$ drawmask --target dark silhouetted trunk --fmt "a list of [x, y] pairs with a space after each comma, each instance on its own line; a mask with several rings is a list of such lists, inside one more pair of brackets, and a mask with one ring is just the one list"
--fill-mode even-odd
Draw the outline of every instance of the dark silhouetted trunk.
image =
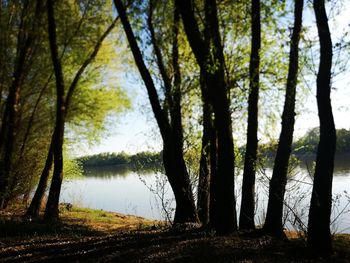
[[[183, 202], [186, 206], [180, 204], [180, 208], [176, 208], [175, 213], [174, 222], [197, 222], [198, 218], [195, 205], [192, 188], [187, 168], [184, 160], [183, 151], [183, 131], [181, 109], [181, 74], [179, 64], [178, 36], [180, 17], [177, 8], [174, 8], [173, 36], [172, 53], [173, 79], [174, 77], [172, 93], [168, 95], [172, 96], [172, 107], [169, 108], [170, 112], [170, 120], [172, 131], [172, 135], [173, 137], [169, 143], [174, 149], [175, 156], [173, 163], [176, 166], [180, 164], [178, 172], [174, 176], [180, 177], [180, 182], [179, 187], [185, 187], [180, 194], [180, 198], [184, 197]], [[178, 175], [182, 173], [182, 177]]]
[[182, 150], [181, 153], [173, 143], [169, 135], [169, 141], [164, 142], [163, 147], [163, 161], [166, 174], [175, 196], [176, 204], [175, 214], [174, 219], [174, 223], [197, 222], [198, 218], [196, 211], [192, 190], [188, 174], [185, 163], [182, 157]]
[[255, 216], [255, 185], [256, 167], [258, 144], [258, 111], [259, 85], [260, 55], [259, 55], [261, 43], [260, 7], [260, 0], [252, 0], [251, 16], [252, 22], [252, 35], [251, 50], [249, 74], [250, 80], [250, 86], [248, 102], [248, 116], [247, 139], [244, 166], [242, 189], [242, 196], [240, 212], [239, 225], [240, 229], [255, 229], [254, 214]]
[[62, 152], [64, 136], [64, 129], [66, 110], [65, 105], [64, 80], [62, 68], [58, 53], [56, 30], [56, 26], [54, 14], [54, 0], [48, 0], [47, 3], [48, 27], [48, 31], [51, 55], [51, 57], [54, 69], [56, 82], [56, 120], [55, 124], [52, 149], [54, 161], [54, 169], [48, 199], [46, 206], [44, 218], [47, 220], [57, 219], [59, 216], [59, 200], [63, 175], [63, 154]]
[[210, 203], [210, 185], [211, 171], [217, 167], [215, 166], [211, 167], [211, 147], [212, 149], [211, 140], [213, 134], [212, 113], [211, 106], [209, 102], [208, 93], [205, 83], [203, 73], [201, 70], [200, 82], [202, 94], [203, 122], [203, 127], [202, 144], [200, 162], [199, 173], [199, 177], [197, 195], [197, 209], [199, 218], [201, 223], [205, 225], [209, 223]]
[[[180, 97], [180, 83], [181, 81], [178, 66], [174, 68], [175, 73], [174, 86], [174, 95], [172, 96], [170, 80], [165, 71], [161, 57], [160, 50], [154, 45], [158, 64], [164, 83], [166, 91], [166, 98], [170, 112], [171, 121], [170, 123], [166, 111], [161, 107], [155, 86], [151, 76], [145, 64], [126, 14], [124, 6], [120, 0], [115, 0], [114, 2], [122, 23], [132, 52], [136, 63], [147, 90], [151, 106], [159, 128], [163, 141], [163, 161], [166, 174], [175, 196], [176, 204], [174, 223], [197, 222], [198, 220], [192, 191], [188, 173], [183, 157], [182, 143], [182, 133]], [[173, 63], [178, 64], [177, 59], [177, 43], [173, 45], [173, 59]], [[152, 43], [156, 44], [155, 38]], [[176, 19], [176, 13], [174, 18]]]
[[324, 1], [316, 0], [313, 3], [318, 31], [320, 47], [320, 60], [319, 71], [317, 77], [317, 101], [320, 126], [320, 140], [318, 146], [313, 188], [309, 213], [308, 232], [308, 236], [307, 243], [309, 248], [318, 255], [327, 256], [332, 253], [332, 242], [330, 230], [330, 220], [332, 200], [332, 185], [334, 162], [334, 156], [336, 145], [336, 134], [330, 97], [331, 87], [332, 48], [332, 42], [328, 24]]
[[212, 122], [210, 138], [210, 182], [209, 211], [209, 224], [215, 220], [215, 216], [213, 212], [214, 210], [215, 203], [214, 196], [210, 193], [212, 192], [211, 188], [215, 187], [216, 183], [217, 175], [216, 177], [217, 167], [217, 136]]
[[[216, 169], [216, 165], [211, 165], [212, 160], [217, 158], [211, 156], [213, 153], [216, 157], [216, 150], [215, 146], [211, 145], [213, 137], [215, 133], [212, 120], [213, 114], [212, 105], [211, 105], [207, 87], [205, 79], [205, 74], [204, 70], [200, 70], [200, 84], [202, 99], [202, 107], [203, 129], [200, 161], [199, 172], [198, 186], [197, 193], [197, 209], [200, 221], [203, 225], [207, 225], [210, 220], [210, 181], [212, 178], [211, 176], [215, 169]], [[204, 43], [207, 49], [211, 48], [210, 47], [210, 35], [209, 28], [205, 22], [204, 27]]]
[[293, 137], [295, 117], [295, 101], [298, 71], [298, 55], [300, 35], [302, 23], [303, 0], [295, 0], [294, 27], [292, 34], [289, 61], [289, 67], [286, 90], [285, 100], [282, 118], [282, 124], [277, 151], [275, 159], [272, 177], [270, 182], [268, 206], [267, 210], [266, 219], [264, 226], [266, 233], [279, 237], [284, 237], [283, 227], [282, 223], [285, 188], [287, 180], [289, 161]]
[[40, 210], [47, 186], [51, 169], [53, 164], [53, 153], [52, 149], [53, 145], [52, 146], [54, 135], [51, 141], [50, 146], [48, 151], [48, 155], [46, 159], [45, 165], [41, 174], [37, 188], [30, 204], [27, 210], [26, 215], [32, 217], [38, 217], [40, 212]]
[[177, 0], [176, 3], [181, 14], [188, 41], [199, 65], [204, 74], [205, 81], [208, 91], [215, 118], [214, 125], [217, 136], [217, 163], [214, 182], [211, 186], [211, 208], [210, 223], [219, 234], [231, 233], [237, 230], [237, 225], [234, 190], [234, 156], [231, 119], [224, 68], [224, 59], [218, 25], [216, 1], [212, 0], [205, 1], [206, 11], [206, 22], [210, 35], [212, 50], [208, 49], [199, 30], [198, 25], [193, 12], [193, 7], [191, 1]]

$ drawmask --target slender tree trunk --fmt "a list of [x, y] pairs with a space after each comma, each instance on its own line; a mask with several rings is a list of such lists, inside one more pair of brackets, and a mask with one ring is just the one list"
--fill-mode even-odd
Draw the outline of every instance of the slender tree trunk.
[[[197, 209], [199, 216], [199, 218], [203, 225], [208, 225], [210, 221], [210, 211], [211, 199], [210, 191], [212, 176], [216, 168], [216, 164], [214, 165], [211, 163], [216, 160], [216, 145], [216, 141], [214, 141], [215, 145], [212, 145], [213, 141], [213, 137], [215, 133], [212, 120], [213, 114], [212, 105], [211, 105], [207, 87], [205, 79], [205, 72], [201, 68], [200, 73], [200, 84], [202, 99], [203, 123], [203, 127], [202, 144], [200, 161], [199, 172], [198, 188], [197, 193]], [[210, 32], [207, 23], [204, 23], [204, 44], [206, 45], [206, 49], [210, 49]]]
[[53, 141], [55, 136], [53, 134], [48, 152], [48, 155], [46, 159], [45, 165], [40, 177], [38, 186], [30, 204], [30, 205], [26, 213], [27, 216], [34, 217], [38, 217], [40, 212], [40, 210], [42, 203], [43, 197], [44, 197], [48, 182], [50, 173], [53, 163]]
[[334, 157], [336, 145], [336, 134], [330, 97], [331, 87], [332, 48], [332, 42], [325, 8], [325, 4], [323, 0], [314, 0], [313, 5], [315, 13], [320, 45], [320, 60], [319, 71], [317, 77], [317, 101], [320, 126], [320, 140], [318, 146], [313, 188], [309, 213], [308, 232], [308, 237], [307, 242], [310, 249], [318, 255], [327, 256], [332, 253], [332, 243], [330, 229], [330, 220], [332, 200], [332, 185], [334, 162]]
[[206, 46], [198, 27], [196, 19], [193, 12], [194, 9], [190, 1], [181, 0], [177, 0], [176, 3], [181, 14], [187, 38], [198, 63], [201, 69], [205, 72], [204, 76], [214, 113], [214, 124], [217, 137], [217, 170], [215, 173], [215, 184], [211, 185], [211, 211], [211, 224], [219, 234], [224, 234], [231, 233], [237, 230], [237, 225], [234, 190], [234, 156], [231, 119], [224, 69], [224, 59], [219, 30], [217, 15], [216, 0], [208, 0], [205, 2], [206, 10], [206, 25], [209, 29], [212, 46], [212, 53]]
[[295, 117], [295, 101], [298, 71], [299, 44], [302, 22], [303, 0], [295, 0], [294, 27], [291, 42], [289, 61], [289, 67], [286, 90], [285, 100], [282, 118], [282, 124], [277, 153], [275, 159], [272, 177], [270, 182], [268, 206], [267, 210], [266, 219], [264, 226], [264, 230], [269, 234], [279, 237], [284, 237], [283, 227], [282, 223], [285, 188], [287, 180], [289, 161], [293, 137]]
[[169, 144], [173, 144], [175, 157], [173, 162], [174, 166], [179, 166], [178, 172], [174, 176], [180, 177], [180, 185], [179, 189], [183, 189], [180, 198], [183, 199], [177, 207], [175, 213], [174, 222], [197, 222], [198, 220], [197, 212], [193, 195], [192, 187], [183, 154], [183, 132], [181, 108], [181, 75], [179, 63], [178, 37], [179, 29], [180, 16], [177, 8], [175, 6], [174, 11], [174, 17], [172, 37], [173, 38], [172, 49], [172, 64], [174, 73], [173, 74], [174, 81], [173, 82], [173, 88], [171, 93], [173, 106], [170, 109], [170, 122], [172, 130], [172, 134], [173, 138]]
[[251, 50], [249, 74], [250, 78], [250, 88], [248, 102], [248, 116], [247, 139], [244, 166], [242, 190], [242, 196], [240, 212], [239, 225], [240, 229], [255, 229], [254, 214], [255, 216], [255, 183], [256, 167], [258, 144], [258, 111], [259, 85], [260, 55], [259, 55], [261, 43], [260, 7], [260, 0], [252, 0], [251, 18], [252, 20], [252, 35]]
[[213, 123], [211, 123], [210, 144], [210, 168], [211, 166], [210, 173], [210, 179], [209, 208], [209, 225], [211, 224], [210, 222], [214, 222], [215, 215], [213, 213], [216, 201], [213, 194], [212, 193], [212, 188], [213, 190], [216, 186], [216, 182], [217, 176], [216, 177], [217, 169], [217, 135], [213, 125]]
[[197, 205], [197, 209], [199, 218], [201, 222], [205, 225], [209, 223], [210, 203], [210, 186], [211, 172], [216, 166], [211, 167], [211, 148], [213, 147], [211, 144], [211, 139], [213, 131], [212, 122], [212, 110], [211, 110], [208, 96], [203, 75], [201, 71], [200, 82], [202, 92], [203, 114], [203, 127], [202, 144], [200, 162], [199, 173]]
[[[234, 190], [234, 155], [231, 122], [228, 103], [226, 95], [226, 92], [220, 94], [220, 96], [214, 94], [215, 90], [211, 90], [211, 97], [218, 96], [215, 100], [214, 107], [213, 106], [215, 117], [214, 123], [217, 136], [217, 168], [215, 174], [216, 178], [214, 179], [215, 183], [211, 186], [211, 194], [213, 198], [211, 223], [218, 233], [224, 234], [233, 232], [237, 230], [237, 225]], [[217, 84], [221, 83], [214, 80], [217, 78], [210, 79], [209, 77], [208, 82], [213, 89]], [[221, 106], [219, 97], [226, 100]]]
[[[167, 177], [174, 193], [176, 202], [176, 207], [174, 223], [195, 222], [198, 220], [191, 186], [182, 151], [182, 133], [181, 114], [180, 101], [179, 99], [177, 105], [169, 105], [172, 109], [171, 113], [172, 123], [169, 122], [166, 112], [161, 107], [156, 89], [151, 76], [145, 64], [126, 14], [124, 6], [120, 0], [115, 0], [114, 2], [125, 31], [132, 52], [136, 63], [147, 90], [151, 106], [158, 125], [163, 141], [163, 161]], [[170, 81], [168, 81], [164, 70], [160, 66], [160, 70], [168, 93], [170, 93]], [[157, 54], [158, 66], [162, 65], [160, 58], [160, 54]], [[174, 99], [166, 94], [167, 100], [172, 102]]]
[[59, 207], [58, 209], [61, 186], [63, 178], [63, 156], [62, 152], [64, 135], [65, 111], [66, 113], [65, 105], [64, 80], [62, 68], [58, 53], [56, 30], [56, 26], [54, 14], [54, 0], [48, 0], [47, 3], [48, 25], [48, 30], [51, 54], [51, 56], [55, 72], [57, 100], [56, 105], [56, 119], [53, 144], [54, 170], [49, 194], [44, 217], [47, 220], [57, 219], [59, 216]]
[[182, 153], [178, 147], [173, 145], [170, 136], [169, 141], [164, 142], [163, 149], [163, 161], [166, 174], [175, 196], [176, 206], [174, 219], [174, 223], [197, 222], [198, 220], [191, 186], [185, 163], [182, 157]]

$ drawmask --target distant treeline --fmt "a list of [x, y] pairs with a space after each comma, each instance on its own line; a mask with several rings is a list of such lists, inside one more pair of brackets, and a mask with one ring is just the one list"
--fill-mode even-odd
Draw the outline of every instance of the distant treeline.
[[147, 152], [141, 152], [134, 154], [128, 154], [124, 152], [118, 153], [102, 153], [94, 155], [78, 158], [78, 161], [85, 167], [96, 167], [103, 166], [122, 165], [149, 166], [158, 165], [161, 161], [161, 157], [160, 153], [155, 152], [151, 152], [145, 151]]
[[[161, 152], [151, 152], [147, 151], [134, 154], [128, 154], [124, 152], [118, 153], [103, 153], [79, 158], [78, 161], [85, 167], [93, 167], [119, 165], [127, 165], [148, 166], [159, 165], [162, 161]], [[293, 154], [300, 158], [316, 154], [319, 138], [319, 128], [313, 128], [295, 142], [293, 144]], [[337, 132], [337, 154], [341, 154], [350, 153], [350, 130], [340, 129]], [[277, 147], [277, 141], [265, 144], [261, 144], [259, 150], [261, 155], [268, 157], [272, 157], [275, 155]], [[245, 147], [241, 147], [240, 152], [244, 155]]]
[[[292, 147], [292, 151], [295, 156], [300, 157], [311, 155], [315, 155], [317, 150], [319, 139], [319, 128], [312, 128], [302, 137], [293, 143]], [[343, 129], [339, 129], [335, 132], [337, 133], [337, 137], [336, 154], [343, 154], [350, 153], [350, 130]], [[276, 152], [278, 141], [260, 145], [260, 153], [265, 156], [270, 157], [274, 156]]]

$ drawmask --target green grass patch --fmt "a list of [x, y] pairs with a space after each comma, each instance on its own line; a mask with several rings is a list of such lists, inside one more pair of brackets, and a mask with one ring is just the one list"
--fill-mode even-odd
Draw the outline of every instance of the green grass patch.
[[0, 211], [0, 239], [43, 236], [66, 236], [73, 237], [97, 235], [109, 232], [124, 230], [141, 229], [145, 229], [162, 223], [152, 220], [148, 220], [144, 218], [135, 216], [86, 208], [75, 207], [67, 204], [62, 204], [60, 207], [60, 218], [58, 221], [48, 222], [44, 221], [42, 218], [34, 219], [24, 217], [25, 211], [24, 207], [17, 206], [9, 208], [7, 211]]

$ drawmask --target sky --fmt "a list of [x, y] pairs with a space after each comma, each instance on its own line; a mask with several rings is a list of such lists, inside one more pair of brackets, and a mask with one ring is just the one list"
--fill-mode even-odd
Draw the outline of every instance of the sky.
[[[81, 151], [78, 155], [83, 155], [94, 154], [104, 152], [122, 152], [135, 153], [148, 150], [155, 151], [161, 150], [162, 142], [152, 113], [149, 104], [145, 88], [141, 80], [136, 76], [131, 81], [129, 76], [124, 76], [124, 82], [125, 88], [132, 100], [133, 108], [126, 114], [119, 117], [116, 121], [116, 125], [109, 127], [110, 135], [101, 140], [99, 144]], [[334, 116], [337, 129], [343, 128], [350, 129], [349, 107], [350, 105], [350, 91], [349, 87], [350, 81], [350, 73], [346, 73], [338, 76], [333, 79], [332, 90], [331, 96]], [[319, 125], [315, 94], [315, 82], [310, 88], [309, 95], [301, 109], [296, 116], [295, 133], [295, 137], [299, 137], [306, 133], [309, 129]], [[332, 35], [333, 45], [344, 30], [350, 31], [350, 19], [348, 15], [350, 12], [350, 2], [342, 9], [340, 14], [336, 14], [336, 20], [332, 22], [330, 26]], [[304, 12], [304, 24], [309, 24], [314, 22], [313, 14], [310, 10]], [[311, 35], [317, 33], [316, 29]]]

